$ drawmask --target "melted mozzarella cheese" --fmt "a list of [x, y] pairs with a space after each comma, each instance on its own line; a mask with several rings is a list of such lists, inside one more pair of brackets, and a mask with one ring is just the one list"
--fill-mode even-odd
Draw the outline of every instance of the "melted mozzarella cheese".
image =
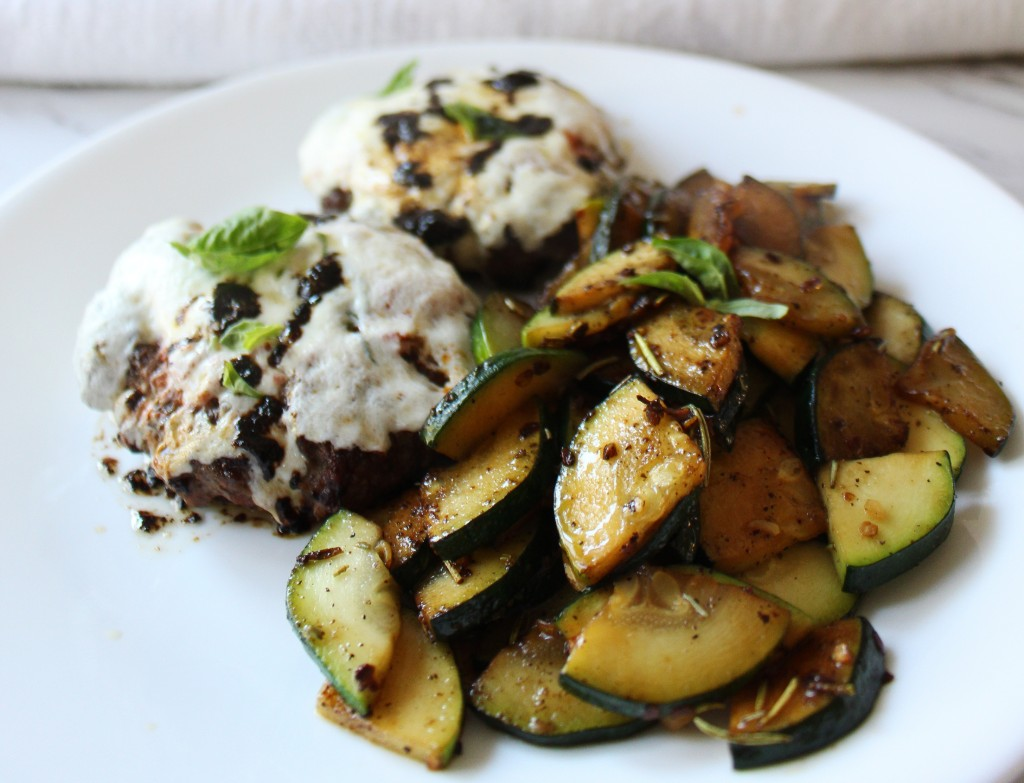
[[[300, 169], [306, 186], [321, 198], [338, 188], [351, 193], [350, 214], [357, 219], [377, 225], [390, 225], [401, 212], [413, 209], [438, 210], [469, 221], [471, 236], [460, 246], [476, 245], [467, 255], [481, 255], [506, 244], [510, 232], [527, 252], [532, 252], [574, 217], [575, 211], [607, 181], [608, 174], [621, 168], [621, 161], [605, 118], [599, 110], [578, 93], [549, 78], [537, 75], [536, 82], [507, 93], [489, 86], [495, 72], [467, 71], [416, 85], [388, 96], [357, 99], [327, 111], [314, 125], [300, 147]], [[492, 142], [474, 140], [439, 111], [437, 106], [464, 103], [511, 122], [530, 115], [551, 120], [551, 129], [543, 134], [508, 138], [489, 151]], [[418, 137], [392, 145], [385, 139], [385, 118], [403, 114], [414, 115]], [[429, 184], [403, 184], [395, 171], [403, 164], [415, 164], [416, 173], [429, 176]], [[600, 162], [599, 171], [580, 163], [580, 149], [592, 150]], [[477, 171], [470, 162], [483, 152], [487, 159]], [[462, 254], [457, 260], [468, 266], [480, 264]]]
[[[301, 438], [339, 450], [388, 451], [391, 433], [416, 431], [440, 396], [473, 367], [468, 334], [477, 300], [448, 264], [437, 259], [418, 241], [398, 231], [374, 229], [343, 219], [308, 230], [296, 248], [282, 259], [247, 276], [243, 281], [259, 296], [261, 323], [285, 325], [301, 302], [297, 281], [328, 253], [342, 269], [342, 284], [320, 295], [300, 336], [285, 352], [275, 368], [269, 360], [271, 345], [259, 346], [249, 354], [264, 372], [256, 391], [280, 399], [284, 409], [278, 439], [285, 455], [268, 481], [254, 463], [250, 488], [256, 504], [274, 514], [278, 498], [299, 499], [287, 483], [293, 472], [303, 472], [304, 461], [296, 443]], [[241, 354], [219, 344], [212, 315], [213, 292], [220, 280], [174, 249], [170, 242], [186, 243], [202, 229], [199, 225], [174, 219], [152, 227], [117, 259], [106, 288], [89, 303], [77, 339], [75, 359], [83, 400], [94, 409], [113, 410], [126, 443], [150, 443], [153, 468], [165, 481], [191, 472], [194, 462], [211, 465], [216, 459], [246, 456], [235, 444], [238, 420], [254, 409], [258, 400], [223, 388], [221, 381], [224, 364]], [[162, 366], [167, 387], [181, 391], [180, 404], [160, 422], [133, 417], [126, 382], [132, 352], [140, 342], [157, 345], [167, 359]], [[419, 351], [450, 381], [445, 385], [427, 377], [403, 353], [403, 340], [415, 339]], [[209, 399], [217, 399], [216, 416], [207, 415]]]

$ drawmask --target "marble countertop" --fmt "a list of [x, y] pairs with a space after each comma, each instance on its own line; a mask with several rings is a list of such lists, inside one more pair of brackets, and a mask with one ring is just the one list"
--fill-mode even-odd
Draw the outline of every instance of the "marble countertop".
[[[983, 62], [942, 63], [789, 69], [781, 69], [777, 72], [880, 113], [938, 143], [985, 174], [1020, 201], [1024, 203], [1024, 59]], [[187, 91], [182, 89], [39, 87], [0, 83], [0, 199], [32, 174], [75, 149], [78, 145], [131, 116]]]

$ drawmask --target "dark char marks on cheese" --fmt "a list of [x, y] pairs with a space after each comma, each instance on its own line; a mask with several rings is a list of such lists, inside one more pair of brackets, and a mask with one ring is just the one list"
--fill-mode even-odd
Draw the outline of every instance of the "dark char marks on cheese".
[[379, 116], [376, 123], [382, 127], [382, 136], [389, 149], [394, 149], [399, 143], [410, 144], [426, 135], [419, 127], [420, 114], [412, 110]]
[[269, 435], [271, 430], [280, 420], [284, 411], [283, 403], [275, 397], [263, 396], [252, 410], [240, 417], [236, 425], [236, 435], [233, 441], [233, 445], [249, 453], [257, 463], [265, 480], [270, 480], [284, 456], [284, 448], [280, 443]]
[[211, 312], [214, 323], [214, 331], [219, 335], [236, 322], [245, 319], [255, 319], [260, 315], [261, 309], [258, 295], [248, 286], [234, 282], [221, 282], [215, 287], [212, 301]]
[[455, 217], [441, 210], [411, 208], [403, 211], [395, 218], [394, 223], [397, 227], [419, 238], [432, 249], [453, 243], [470, 231], [469, 221], [464, 217]]
[[278, 367], [288, 349], [301, 338], [304, 326], [309, 322], [312, 314], [312, 308], [319, 302], [323, 295], [343, 284], [344, 280], [341, 267], [337, 255], [332, 253], [324, 257], [316, 264], [298, 281], [298, 293], [300, 302], [294, 310], [291, 318], [285, 325], [275, 346], [268, 357], [268, 362], [271, 367]]
[[515, 94], [518, 90], [538, 85], [538, 78], [536, 73], [524, 70], [519, 70], [511, 72], [490, 80], [486, 82], [491, 88], [508, 96], [510, 103], [514, 102]]

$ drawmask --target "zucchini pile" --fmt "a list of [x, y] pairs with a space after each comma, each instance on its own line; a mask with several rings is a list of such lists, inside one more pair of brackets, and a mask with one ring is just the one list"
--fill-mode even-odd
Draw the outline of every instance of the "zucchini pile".
[[911, 304], [875, 289], [871, 265], [854, 227], [831, 220], [834, 186], [766, 183], [748, 177], [732, 185], [702, 170], [668, 187], [632, 177], [578, 211], [579, 252], [539, 295], [495, 291], [485, 299], [471, 331], [477, 367], [437, 404], [420, 433], [438, 461], [416, 486], [363, 516], [343, 509], [326, 521], [304, 549], [289, 579], [287, 603], [291, 623], [328, 678], [318, 702], [324, 716], [437, 770], [452, 760], [467, 707], [501, 730], [538, 745], [568, 745], [620, 738], [660, 724], [665, 731], [692, 728], [728, 742], [737, 770], [773, 764], [821, 749], [853, 730], [868, 716], [888, 676], [882, 644], [868, 620], [855, 614], [857, 599], [920, 563], [946, 539], [953, 523], [957, 480], [971, 443], [990, 457], [1000, 453], [1016, 417], [1000, 386], [952, 329], [933, 332]]

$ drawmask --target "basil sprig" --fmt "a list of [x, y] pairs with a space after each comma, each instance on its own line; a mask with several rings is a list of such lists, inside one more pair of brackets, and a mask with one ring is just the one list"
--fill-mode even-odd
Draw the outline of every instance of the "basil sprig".
[[666, 251], [680, 266], [689, 275], [697, 280], [708, 296], [720, 299], [734, 298], [738, 293], [739, 288], [731, 262], [726, 254], [717, 247], [707, 242], [689, 237], [674, 237], [670, 238], [656, 237], [651, 240], [652, 247]]
[[261, 393], [256, 390], [246, 381], [241, 376], [231, 361], [224, 361], [221, 382], [223, 387], [236, 394], [252, 397], [257, 399], [262, 397]]
[[261, 344], [275, 341], [283, 328], [280, 324], [266, 324], [253, 320], [241, 320], [231, 325], [219, 338], [220, 345], [230, 350], [248, 353]]
[[418, 60], [413, 59], [402, 66], [392, 77], [385, 87], [378, 92], [378, 97], [384, 97], [408, 88], [413, 84], [414, 74], [418, 64]]
[[785, 304], [766, 302], [737, 296], [739, 287], [732, 264], [727, 255], [715, 246], [701, 240], [687, 237], [657, 238], [651, 240], [652, 247], [667, 251], [685, 272], [658, 271], [623, 280], [626, 285], [652, 287], [675, 294], [691, 305], [704, 306], [719, 312], [772, 320], [782, 319], [789, 309]]
[[185, 243], [171, 243], [183, 256], [195, 260], [212, 274], [219, 276], [247, 274], [275, 261], [294, 247], [308, 226], [308, 221], [300, 216], [257, 206], [240, 211]]

